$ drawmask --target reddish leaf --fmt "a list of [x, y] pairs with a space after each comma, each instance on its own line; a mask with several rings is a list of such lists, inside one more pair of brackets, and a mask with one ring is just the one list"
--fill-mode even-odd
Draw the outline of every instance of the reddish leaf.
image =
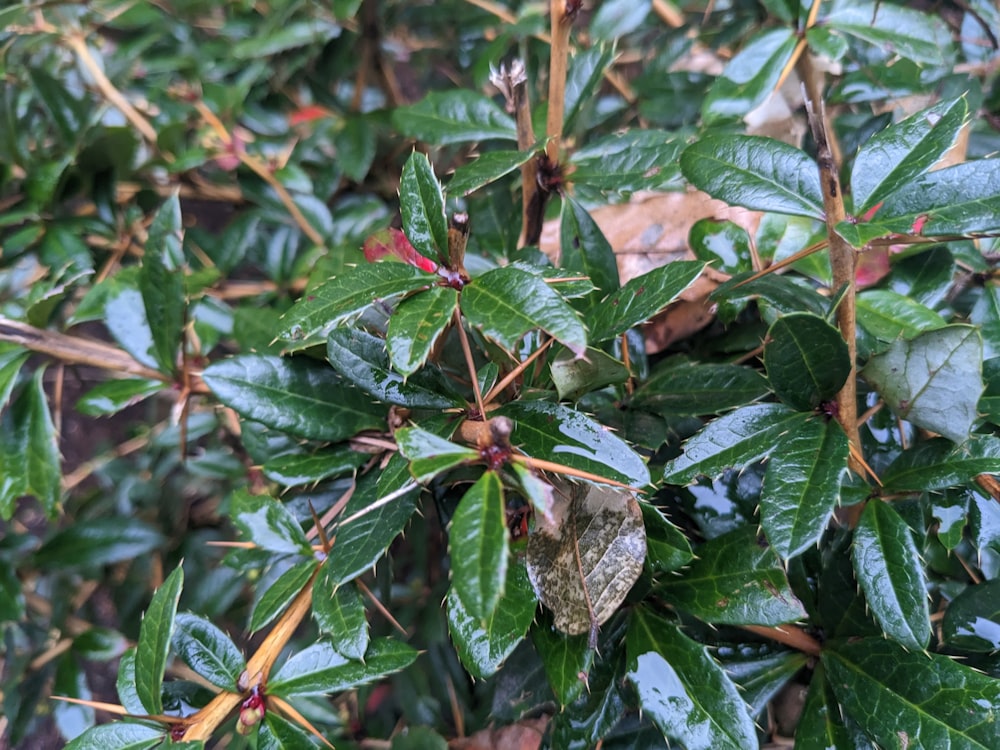
[[366, 260], [371, 263], [379, 261], [387, 256], [391, 256], [429, 273], [435, 273], [438, 268], [437, 264], [421, 254], [415, 249], [402, 231], [394, 228], [379, 230], [365, 241], [363, 249]]

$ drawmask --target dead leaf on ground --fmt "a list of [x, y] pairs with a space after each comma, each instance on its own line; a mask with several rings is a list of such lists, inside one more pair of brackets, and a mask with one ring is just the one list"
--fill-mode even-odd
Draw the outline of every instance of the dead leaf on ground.
[[480, 730], [471, 736], [453, 739], [448, 742], [449, 750], [538, 750], [549, 721], [548, 716], [525, 719], [510, 725]]

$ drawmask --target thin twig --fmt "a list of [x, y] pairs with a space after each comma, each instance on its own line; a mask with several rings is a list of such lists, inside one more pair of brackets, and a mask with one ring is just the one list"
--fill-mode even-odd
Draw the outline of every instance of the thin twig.
[[506, 376], [493, 386], [483, 399], [485, 404], [489, 404], [529, 367], [538, 357], [542, 355], [549, 346], [553, 343], [554, 339], [549, 338], [535, 351], [519, 364]]
[[740, 626], [745, 630], [776, 641], [782, 643], [812, 656], [819, 657], [823, 649], [819, 642], [799, 627], [794, 625], [784, 625], [776, 627], [771, 627], [751, 625]]
[[486, 410], [485, 405], [479, 384], [473, 356], [466, 332], [465, 331], [462, 322], [461, 314], [457, 306], [454, 311], [455, 325], [459, 337], [469, 373], [476, 403], [481, 418], [486, 419]]
[[562, 130], [564, 123], [565, 90], [568, 68], [568, 59], [569, 39], [574, 17], [569, 13], [567, 0], [551, 0], [550, 5], [552, 39], [550, 57], [548, 104], [546, 135], [549, 139], [546, 149], [546, 153], [551, 164], [555, 165], [559, 163]]

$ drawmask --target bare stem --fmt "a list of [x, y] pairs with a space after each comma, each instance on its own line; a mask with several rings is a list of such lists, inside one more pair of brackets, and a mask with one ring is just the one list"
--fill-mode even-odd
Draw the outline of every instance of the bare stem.
[[482, 419], [486, 419], [486, 410], [485, 405], [479, 384], [472, 352], [467, 335], [464, 329], [460, 313], [457, 307], [454, 313], [456, 327], [469, 373], [475, 398], [477, 408]]
[[810, 655], [817, 657], [821, 654], [822, 648], [819, 642], [796, 625], [784, 625], [777, 627], [747, 625], [741, 627], [745, 630], [784, 644]]
[[564, 112], [565, 90], [567, 76], [569, 40], [573, 19], [567, 0], [550, 0], [551, 24], [551, 42], [547, 122], [546, 127], [546, 134], [549, 138], [546, 150], [550, 163], [554, 165], [559, 163], [560, 140], [564, 121]]

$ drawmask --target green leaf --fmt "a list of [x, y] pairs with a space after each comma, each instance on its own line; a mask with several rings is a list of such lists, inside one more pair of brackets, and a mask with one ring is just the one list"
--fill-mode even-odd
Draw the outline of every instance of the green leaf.
[[312, 548], [299, 522], [281, 501], [264, 494], [251, 494], [247, 489], [237, 489], [230, 498], [231, 508], [230, 513], [233, 521], [247, 539], [262, 549], [281, 554], [296, 554], [312, 556]]
[[257, 738], [256, 750], [311, 750], [317, 746], [311, 736], [296, 724], [284, 718], [274, 711], [267, 711], [258, 731]]
[[855, 213], [858, 217], [896, 191], [902, 189], [933, 166], [953, 144], [968, 115], [968, 105], [965, 97], [938, 103], [932, 107], [916, 113], [870, 138], [857, 153], [852, 170], [851, 185]]
[[341, 31], [340, 27], [331, 21], [316, 17], [308, 20], [294, 21], [285, 25], [264, 29], [239, 41], [229, 49], [229, 53], [237, 60], [254, 61], [271, 57], [278, 54], [310, 45], [324, 43], [339, 36]]
[[389, 304], [401, 295], [435, 285], [438, 278], [406, 263], [383, 262], [361, 265], [351, 268], [314, 288], [281, 317], [283, 327], [279, 335], [300, 348], [326, 338], [331, 330], [352, 320], [370, 306], [378, 302]]
[[683, 635], [676, 626], [642, 608], [633, 611], [626, 637], [627, 677], [637, 691], [641, 709], [669, 739], [681, 743], [689, 750], [744, 750], [758, 745], [756, 731], [745, 704], [736, 688], [719, 665], [710, 657], [705, 647]]
[[977, 435], [964, 445], [958, 446], [944, 439], [928, 440], [903, 451], [883, 473], [881, 478], [886, 490], [899, 491], [932, 491], [969, 484], [978, 474], [1000, 473], [1000, 438], [995, 436]]
[[443, 409], [465, 404], [463, 400], [453, 394], [440, 392], [445, 389], [443, 378], [437, 377], [433, 371], [407, 379], [390, 369], [385, 340], [357, 328], [338, 328], [329, 334], [327, 345], [327, 358], [336, 371], [346, 380], [384, 403], [400, 405], [412, 408]]
[[251, 632], [256, 632], [267, 625], [285, 610], [306, 585], [316, 570], [317, 564], [314, 560], [307, 560], [293, 565], [285, 570], [268, 588], [262, 592], [258, 590], [259, 598], [255, 603], [248, 626]]
[[588, 316], [592, 344], [602, 342], [621, 334], [634, 326], [647, 320], [679, 297], [682, 292], [692, 285], [705, 268], [703, 263], [696, 261], [676, 261], [656, 268], [647, 273], [632, 279], [619, 290], [607, 296]]
[[400, 453], [410, 461], [410, 470], [417, 482], [425, 482], [437, 475], [460, 464], [480, 460], [479, 451], [452, 442], [419, 427], [397, 429], [395, 437]]
[[180, 256], [181, 214], [178, 196], [176, 191], [158, 210], [151, 223], [138, 279], [139, 289], [142, 295], [147, 320], [154, 324], [150, 326], [153, 342], [152, 352], [162, 372], [175, 373], [179, 346], [185, 321], [185, 297], [183, 274], [175, 265]]
[[449, 745], [447, 740], [430, 727], [424, 726], [412, 726], [404, 728], [392, 737], [389, 750], [448, 750]]
[[751, 246], [751, 239], [746, 229], [731, 221], [722, 221], [710, 218], [696, 221], [689, 232], [688, 243], [696, 258], [718, 270], [731, 275], [752, 271]]
[[63, 142], [67, 144], [78, 144], [86, 132], [89, 106], [87, 101], [78, 99], [71, 94], [64, 82], [52, 76], [39, 66], [31, 65], [24, 70], [29, 74], [33, 91], [43, 103], [58, 131]]
[[780, 317], [770, 327], [764, 349], [764, 362], [771, 385], [778, 397], [792, 407], [804, 411], [815, 409], [821, 402], [834, 398], [851, 372], [851, 362], [847, 346], [840, 332], [824, 319], [808, 313], [795, 313]]
[[184, 579], [183, 568], [179, 565], [167, 578], [162, 585], [154, 594], [141, 623], [135, 658], [136, 692], [148, 714], [163, 714], [162, 691], [163, 681], [170, 644], [175, 625], [174, 621]]
[[441, 92], [432, 92], [416, 104], [394, 109], [392, 113], [393, 127], [403, 135], [434, 145], [446, 145], [494, 139], [516, 140], [516, 126], [512, 118], [501, 110], [493, 101], [476, 92], [465, 90], [449, 90]]
[[312, 608], [313, 616], [321, 632], [331, 637], [333, 647], [342, 655], [353, 660], [362, 660], [369, 645], [369, 628], [365, 613], [364, 603], [357, 588], [353, 584], [337, 585], [331, 579], [327, 570], [318, 575], [313, 591]]
[[893, 55], [909, 59], [916, 63], [942, 65], [946, 61], [944, 52], [952, 50], [951, 35], [943, 20], [931, 14], [889, 3], [873, 2], [841, 4], [823, 22], [825, 26], [870, 43], [880, 49], [889, 50]]
[[136, 666], [136, 648], [132, 647], [124, 652], [119, 662], [119, 667], [116, 682], [116, 689], [121, 705], [130, 713], [137, 715], [143, 715], [146, 710], [139, 698], [137, 691]]
[[948, 604], [942, 624], [942, 639], [945, 644], [966, 651], [988, 653], [994, 653], [1000, 649], [1000, 580], [995, 579], [974, 585], [970, 585]]
[[655, 571], [665, 573], [677, 570], [690, 562], [694, 556], [687, 538], [673, 523], [666, 519], [657, 507], [645, 502], [639, 502], [647, 539], [647, 561]]
[[577, 411], [558, 404], [539, 401], [516, 400], [509, 403], [497, 410], [496, 415], [514, 419], [515, 426], [510, 441], [528, 456], [555, 462], [624, 483], [634, 487], [642, 487], [650, 483], [648, 469], [642, 459], [623, 441], [597, 422]]
[[814, 418], [795, 426], [780, 438], [767, 467], [760, 494], [761, 524], [771, 545], [783, 559], [795, 557], [820, 540], [839, 498], [841, 484], [846, 474], [849, 449], [848, 437], [836, 421]]
[[995, 719], [1000, 707], [1000, 682], [965, 666], [944, 655], [908, 651], [891, 641], [880, 638], [868, 638], [824, 649], [822, 656], [834, 692], [845, 713], [858, 724], [880, 747], [971, 748], [986, 750], [1000, 746], [1000, 723]]
[[424, 365], [441, 336], [453, 320], [453, 313], [458, 303], [458, 292], [448, 287], [438, 286], [401, 301], [390, 319], [385, 344], [393, 367], [405, 376], [411, 376]]
[[696, 550], [696, 560], [678, 577], [667, 578], [658, 588], [673, 605], [709, 623], [720, 624], [774, 626], [798, 620], [805, 616], [805, 610], [791, 589], [780, 560], [774, 549], [758, 541], [756, 528], [742, 527], [707, 542]]
[[164, 727], [128, 722], [116, 722], [92, 727], [65, 745], [64, 750], [147, 750], [163, 743], [167, 733]]
[[268, 693], [284, 697], [306, 695], [323, 695], [339, 692], [370, 683], [407, 667], [417, 658], [418, 652], [408, 645], [388, 638], [372, 640], [363, 661], [350, 660], [338, 652], [330, 642], [320, 641], [298, 652], [285, 662], [271, 678], [268, 684]]
[[877, 389], [895, 415], [926, 429], [934, 431], [960, 444], [966, 441], [977, 418], [976, 409], [980, 395], [984, 388], [982, 378], [983, 342], [977, 329], [971, 326], [953, 325], [923, 333], [912, 339], [895, 341], [886, 352], [872, 357], [861, 374]]
[[496, 673], [514, 649], [523, 639], [533, 620], [537, 607], [537, 600], [530, 584], [523, 563], [516, 562], [507, 568], [503, 594], [494, 610], [485, 620], [470, 613], [454, 585], [449, 590], [447, 597], [447, 615], [449, 631], [461, 661], [472, 677], [478, 680], [486, 679]]
[[613, 64], [616, 53], [614, 44], [599, 43], [577, 52], [571, 58], [565, 87], [564, 104], [563, 134], [571, 133], [581, 112], [595, 100], [596, 92], [603, 79], [604, 73]]
[[762, 398], [770, 392], [766, 378], [754, 369], [738, 365], [718, 363], [693, 363], [686, 361], [679, 364], [668, 360], [653, 371], [650, 377], [636, 391], [631, 402], [634, 406], [670, 415], [696, 416], [720, 413]]
[[58, 532], [39, 549], [34, 558], [35, 564], [43, 568], [58, 567], [73, 569], [80, 567], [93, 567], [137, 559], [162, 546], [165, 540], [158, 531], [144, 522], [131, 518], [98, 518], [77, 521]]
[[362, 430], [384, 427], [384, 410], [372, 403], [366, 395], [344, 383], [328, 366], [301, 357], [292, 359], [263, 355], [247, 354], [213, 363], [203, 371], [203, 379], [219, 400], [243, 416], [277, 430], [310, 439], [340, 442]]
[[865, 330], [881, 342], [890, 343], [902, 338], [907, 339], [916, 337], [919, 333], [944, 327], [946, 322], [941, 315], [910, 297], [890, 290], [872, 289], [863, 291], [857, 295], [856, 312], [858, 324]]
[[760, 655], [754, 654], [751, 649], [727, 649], [723, 647], [718, 653], [728, 677], [736, 684], [743, 699], [749, 706], [751, 716], [758, 717], [768, 708], [771, 701], [807, 663], [809, 659], [806, 654], [800, 652], [782, 651], [775, 653], [767, 653], [762, 647]]
[[172, 644], [174, 650], [181, 659], [198, 674], [217, 687], [229, 691], [238, 691], [237, 682], [246, 665], [244, 657], [229, 637], [221, 630], [207, 619], [193, 614], [181, 613], [176, 616]]
[[415, 249], [428, 257], [448, 258], [448, 229], [444, 209], [444, 197], [443, 192], [426, 155], [417, 151], [413, 151], [404, 166], [400, 182], [399, 193], [403, 230]]
[[162, 381], [137, 378], [123, 378], [105, 381], [87, 391], [77, 402], [76, 410], [85, 415], [94, 417], [114, 414], [129, 406], [133, 405], [166, 388]]
[[482, 330], [483, 334], [496, 341], [508, 350], [513, 350], [524, 334], [536, 329], [544, 330], [577, 354], [581, 354], [587, 345], [587, 333], [575, 310], [539, 277], [515, 267], [508, 266], [491, 270], [476, 278], [463, 289], [460, 299], [461, 311], [470, 324]]
[[840, 708], [826, 675], [826, 671], [821, 662], [816, 667], [809, 685], [809, 689], [795, 733], [796, 748], [834, 748], [847, 750], [858, 747], [852, 740], [851, 735], [844, 724]]
[[702, 103], [702, 118], [708, 124], [724, 119], [742, 117], [762, 103], [774, 90], [798, 42], [798, 35], [791, 28], [778, 28], [763, 32], [750, 40], [737, 55], [728, 62], [721, 76], [716, 79]]
[[728, 468], [748, 465], [772, 453], [779, 437], [795, 425], [805, 421], [809, 416], [781, 404], [767, 403], [746, 406], [715, 420], [686, 442], [684, 453], [671, 461], [665, 466], [664, 481], [673, 484], [687, 484], [701, 475], [714, 478]]
[[[661, 130], [630, 129], [599, 138], [578, 150], [570, 158], [570, 162], [575, 168], [572, 173], [573, 183], [608, 192], [624, 193], [661, 188], [677, 180], [679, 172], [677, 160], [685, 141], [676, 134]], [[613, 288], [597, 285], [607, 293]], [[562, 257], [565, 264], [565, 248]]]
[[694, 143], [682, 153], [680, 162], [683, 174], [692, 185], [727, 203], [752, 209], [821, 219], [824, 215], [818, 168], [813, 160], [803, 152], [787, 144], [763, 137], [735, 135], [710, 135]]
[[569, 270], [578, 272], [589, 277], [593, 284], [606, 295], [619, 289], [620, 283], [616, 259], [613, 251], [605, 236], [587, 210], [575, 200], [568, 196], [563, 199], [561, 211], [560, 240], [560, 266]]
[[262, 465], [261, 470], [268, 479], [289, 487], [315, 483], [327, 478], [339, 476], [352, 472], [371, 457], [367, 454], [354, 451], [345, 445], [317, 450], [309, 454], [292, 453], [280, 455], [268, 460]]
[[630, 373], [621, 361], [596, 348], [588, 347], [582, 357], [577, 358], [568, 350], [563, 350], [550, 362], [549, 369], [559, 400], [573, 400], [611, 384], [623, 383], [628, 380]]
[[491, 619], [504, 590], [509, 556], [509, 542], [505, 519], [505, 502], [501, 480], [496, 471], [486, 471], [474, 485], [466, 492], [453, 515], [449, 531], [449, 552], [451, 563], [452, 588], [467, 614], [481, 623]]
[[17, 376], [21, 367], [28, 358], [29, 353], [22, 347], [4, 342], [0, 342], [0, 412], [4, 409], [17, 380]]
[[50, 412], [43, 382], [45, 367], [39, 367], [9, 409], [3, 411], [0, 423], [0, 509], [0, 518], [7, 518], [13, 513], [15, 501], [22, 495], [33, 495], [39, 502], [46, 516], [52, 519], [57, 514], [62, 491], [60, 457], [55, 428]]
[[474, 160], [457, 168], [445, 188], [448, 195], [452, 197], [464, 197], [516, 170], [536, 156], [537, 148], [530, 148], [524, 151], [508, 150], [489, 151], [480, 155]]
[[909, 527], [896, 511], [887, 503], [874, 500], [867, 504], [855, 531], [852, 559], [856, 576], [872, 613], [887, 635], [908, 649], [923, 650], [928, 646], [931, 634], [927, 591], [921, 561]]
[[595, 651], [588, 647], [587, 636], [569, 636], [544, 623], [532, 630], [532, 641], [541, 660], [550, 685], [560, 705], [565, 707], [577, 700], [588, 686], [586, 678], [594, 662]]

